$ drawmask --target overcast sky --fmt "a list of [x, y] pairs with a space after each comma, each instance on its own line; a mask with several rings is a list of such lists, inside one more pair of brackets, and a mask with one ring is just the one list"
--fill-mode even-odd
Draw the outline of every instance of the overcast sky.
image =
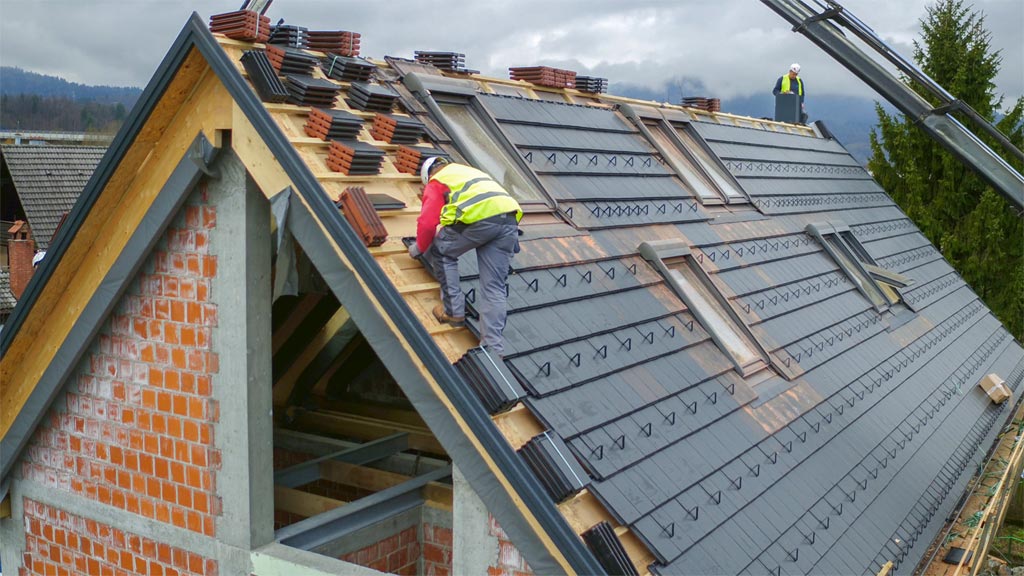
[[[467, 67], [505, 78], [508, 66], [554, 65], [609, 78], [612, 84], [625, 82], [657, 88], [673, 78], [699, 83], [706, 95], [727, 98], [767, 91], [793, 60], [801, 63], [809, 94], [824, 93], [876, 97], [868, 88], [757, 0], [520, 0], [448, 0], [434, 3], [397, 0], [275, 0], [267, 15], [315, 30], [345, 29], [362, 33], [362, 56], [379, 57], [387, 55], [411, 57], [415, 49], [465, 52]], [[209, 15], [238, 9], [240, 0], [0, 0], [0, 63], [88, 84], [144, 86], [193, 10], [208, 21]], [[996, 88], [1010, 99], [1024, 93], [1024, 0], [974, 0], [973, 7], [984, 12], [994, 48], [1002, 50], [1003, 64]], [[928, 0], [846, 0], [843, 4], [909, 60]]]

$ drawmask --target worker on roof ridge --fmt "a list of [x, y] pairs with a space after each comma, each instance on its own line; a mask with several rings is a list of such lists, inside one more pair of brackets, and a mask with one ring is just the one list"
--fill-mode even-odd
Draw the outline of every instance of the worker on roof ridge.
[[796, 84], [796, 93], [799, 97], [801, 116], [801, 123], [806, 124], [808, 116], [805, 110], [804, 102], [805, 96], [805, 87], [803, 82], [799, 75], [801, 68], [800, 63], [792, 63], [788, 72], [780, 77], [777, 81], [772, 91], [773, 95], [786, 94], [794, 93], [793, 85]]
[[487, 174], [473, 167], [448, 161], [440, 156], [425, 159], [420, 172], [424, 187], [421, 212], [417, 222], [417, 241], [409, 246], [409, 253], [414, 259], [423, 256], [441, 286], [441, 303], [433, 308], [432, 313], [438, 321], [461, 327], [465, 322], [465, 298], [461, 290], [458, 262], [460, 256], [472, 249], [476, 250], [480, 281], [478, 304], [480, 315], [480, 344], [500, 356], [504, 356], [503, 333], [507, 312], [506, 282], [512, 258], [519, 251], [518, 224], [522, 217], [522, 211], [517, 201], [496, 181]]

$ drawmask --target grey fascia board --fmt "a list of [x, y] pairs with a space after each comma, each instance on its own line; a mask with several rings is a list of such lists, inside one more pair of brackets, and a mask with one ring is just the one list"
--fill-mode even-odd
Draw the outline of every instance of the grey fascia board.
[[148, 210], [83, 310], [0, 442], [0, 479], [5, 479], [39, 423], [86, 351], [101, 327], [135, 276], [145, 259], [177, 213], [190, 192], [203, 175], [203, 167], [193, 160], [192, 152], [197, 145], [208, 151], [206, 163], [212, 162], [218, 152], [200, 132], [173, 171]]

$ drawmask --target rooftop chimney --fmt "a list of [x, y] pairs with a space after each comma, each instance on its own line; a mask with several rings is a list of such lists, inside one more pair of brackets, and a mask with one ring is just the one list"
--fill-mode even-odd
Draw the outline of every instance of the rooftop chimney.
[[9, 235], [9, 244], [10, 284], [11, 290], [16, 299], [20, 299], [34, 272], [33, 259], [35, 252], [35, 243], [31, 235], [28, 224], [24, 221], [18, 219], [8, 231]]

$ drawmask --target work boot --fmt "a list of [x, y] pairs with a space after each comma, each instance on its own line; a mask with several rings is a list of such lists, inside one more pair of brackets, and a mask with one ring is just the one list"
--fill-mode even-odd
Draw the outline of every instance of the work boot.
[[458, 317], [449, 315], [444, 309], [443, 304], [438, 304], [433, 308], [432, 312], [434, 316], [439, 323], [447, 323], [456, 327], [461, 327], [465, 326], [465, 316], [460, 316]]

